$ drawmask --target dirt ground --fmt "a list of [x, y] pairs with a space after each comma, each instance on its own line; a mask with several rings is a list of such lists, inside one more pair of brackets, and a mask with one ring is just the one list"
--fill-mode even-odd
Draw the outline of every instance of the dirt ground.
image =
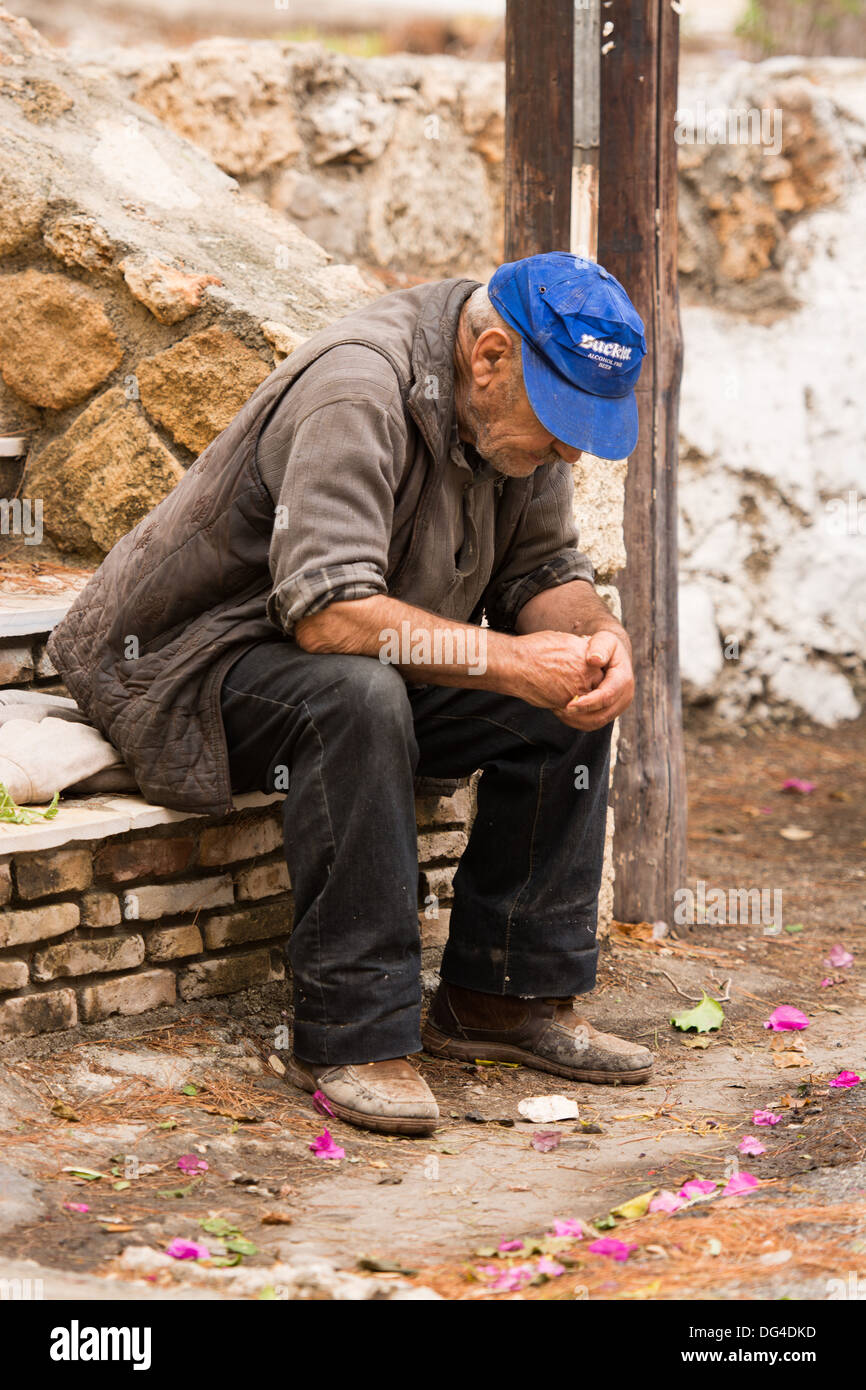
[[[527, 1069], [415, 1059], [439, 1099], [443, 1124], [430, 1139], [386, 1139], [326, 1121], [345, 1158], [325, 1161], [308, 1148], [325, 1125], [308, 1096], [290, 1090], [269, 1065], [286, 999], [261, 995], [217, 1003], [170, 1026], [146, 1016], [77, 1040], [43, 1039], [12, 1048], [0, 1089], [0, 1278], [43, 1278], [47, 1297], [413, 1298], [482, 1299], [827, 1299], [866, 1296], [866, 1085], [835, 1089], [827, 1083], [843, 1070], [866, 1074], [862, 980], [866, 893], [863, 767], [866, 720], [833, 732], [808, 728], [690, 733], [690, 884], [782, 892], [782, 931], [768, 934], [764, 924], [676, 925], [654, 939], [651, 926], [613, 931], [603, 951], [599, 985], [584, 1009], [592, 1022], [653, 1046], [659, 1060], [651, 1083], [634, 1089], [575, 1085]], [[610, 1218], [611, 1209], [651, 1189], [677, 1190], [691, 1177], [725, 1182], [738, 1167], [760, 1179], [757, 1189], [735, 1197], [716, 1195], [679, 1211]], [[521, 1098], [551, 1092], [577, 1100], [580, 1119], [532, 1126], [516, 1110]], [[723, 1001], [724, 1024], [706, 1035], [676, 1031], [669, 1020], [705, 991]], [[804, 1032], [773, 1034], [763, 1023], [779, 1005], [795, 1005], [810, 1018]], [[165, 1248], [177, 1237], [207, 1244], [210, 1260], [171, 1259]], [[601, 1235], [635, 1246], [624, 1262], [587, 1249]], [[587, 1223], [583, 1239], [545, 1237], [557, 1218]], [[852, 967], [827, 966], [829, 948], [840, 944], [856, 956]], [[765, 1154], [745, 1158], [737, 1147], [747, 1133], [765, 1143]], [[539, 1131], [559, 1133], [558, 1145], [545, 1153], [531, 1146]], [[780, 790], [788, 777], [815, 783], [809, 794]], [[196, 1175], [177, 1168], [182, 1154], [208, 1165]], [[756, 1108], [782, 1117], [773, 1127], [752, 1124]], [[497, 1251], [503, 1239], [524, 1242], [514, 1253]], [[103, 1176], [85, 1179], [63, 1169], [83, 1167]]]

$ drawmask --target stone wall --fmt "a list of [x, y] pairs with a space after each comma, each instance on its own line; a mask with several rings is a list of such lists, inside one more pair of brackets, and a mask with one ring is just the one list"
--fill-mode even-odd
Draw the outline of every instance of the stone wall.
[[[866, 136], [866, 66], [862, 62], [777, 60], [756, 66], [739, 65], [708, 104], [723, 108], [763, 107], [779, 113], [781, 151], [725, 146], [685, 147], [686, 218], [702, 205], [711, 211], [704, 238], [723, 224], [728, 240], [720, 264], [738, 276], [734, 293], [694, 269], [706, 290], [706, 303], [688, 303], [683, 316], [686, 364], [681, 417], [681, 662], [688, 696], [736, 722], [804, 714], [827, 726], [858, 715], [866, 688], [866, 414], [866, 365], [859, 347], [866, 323], [866, 244], [863, 237]], [[705, 262], [703, 243], [696, 234], [685, 253]], [[701, 96], [696, 88], [681, 96], [681, 105], [694, 108]]]
[[[292, 926], [293, 898], [282, 850], [281, 804], [243, 809], [219, 820], [162, 812], [131, 796], [64, 802], [63, 820], [22, 827], [0, 826], [0, 1040], [96, 1024], [115, 1015], [133, 1015], [285, 981], [284, 947]], [[445, 943], [456, 860], [465, 845], [471, 793], [464, 787], [453, 797], [419, 796], [419, 916], [423, 966], [433, 973]], [[107, 834], [110, 825], [136, 825], [142, 828]], [[29, 852], [27, 846], [47, 840], [55, 842]]]
[[[22, 496], [40, 505], [45, 540], [62, 552], [96, 561], [173, 487], [191, 461], [226, 424], [278, 361], [307, 336], [374, 293], [352, 266], [341, 265], [289, 222], [239, 190], [236, 182], [142, 108], [125, 100], [114, 84], [73, 68], [23, 22], [0, 10], [0, 111], [3, 121], [0, 187], [0, 434], [25, 435], [27, 450]], [[20, 484], [4, 459], [4, 497]]]
[[316, 45], [214, 38], [184, 50], [138, 59], [134, 53], [118, 52], [110, 64], [127, 94], [206, 152], [219, 165], [341, 259], [423, 279], [464, 272], [486, 279], [502, 258], [504, 94], [501, 64], [405, 55], [366, 59], [349, 58]]

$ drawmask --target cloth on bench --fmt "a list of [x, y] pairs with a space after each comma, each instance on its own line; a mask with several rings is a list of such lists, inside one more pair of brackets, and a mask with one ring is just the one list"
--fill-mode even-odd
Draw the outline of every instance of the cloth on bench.
[[137, 785], [118, 752], [83, 715], [72, 699], [30, 690], [4, 689], [0, 691], [0, 781], [18, 805], [37, 804], [50, 801], [55, 791], [79, 793], [134, 791]]
[[[0, 688], [0, 781], [18, 805], [39, 804], [50, 801], [56, 791], [78, 795], [113, 792], [136, 792], [140, 790], [118, 752], [85, 717], [72, 699], [31, 690]], [[450, 797], [469, 779], [419, 778], [415, 779], [415, 793], [420, 796]]]

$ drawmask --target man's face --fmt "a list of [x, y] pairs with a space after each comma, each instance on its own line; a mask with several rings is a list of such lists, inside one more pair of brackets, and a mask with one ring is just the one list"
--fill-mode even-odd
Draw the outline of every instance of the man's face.
[[480, 335], [473, 349], [468, 393], [463, 405], [461, 431], [462, 437], [469, 437], [477, 450], [496, 470], [508, 476], [523, 477], [530, 475], [540, 466], [562, 459], [572, 463], [580, 458], [582, 452], [559, 441], [541, 424], [531, 407], [523, 382], [519, 351], [505, 335], [494, 329]]

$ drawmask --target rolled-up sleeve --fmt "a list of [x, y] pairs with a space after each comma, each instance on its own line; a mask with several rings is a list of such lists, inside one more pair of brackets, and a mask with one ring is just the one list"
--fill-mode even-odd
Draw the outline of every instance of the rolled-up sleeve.
[[499, 630], [514, 631], [520, 609], [538, 593], [577, 579], [594, 581], [594, 568], [589, 558], [578, 549], [578, 536], [573, 514], [574, 492], [571, 467], [564, 461], [536, 471], [533, 488], [509, 550], [488, 585], [483, 601], [490, 625]]
[[273, 586], [267, 604], [269, 619], [289, 636], [300, 619], [322, 610], [335, 601], [361, 598], [387, 592], [386, 575], [395, 496], [406, 458], [406, 428], [396, 377], [390, 389], [371, 378], [370, 383], [352, 382], [343, 397], [318, 406], [296, 425], [284, 460], [269, 556]]

